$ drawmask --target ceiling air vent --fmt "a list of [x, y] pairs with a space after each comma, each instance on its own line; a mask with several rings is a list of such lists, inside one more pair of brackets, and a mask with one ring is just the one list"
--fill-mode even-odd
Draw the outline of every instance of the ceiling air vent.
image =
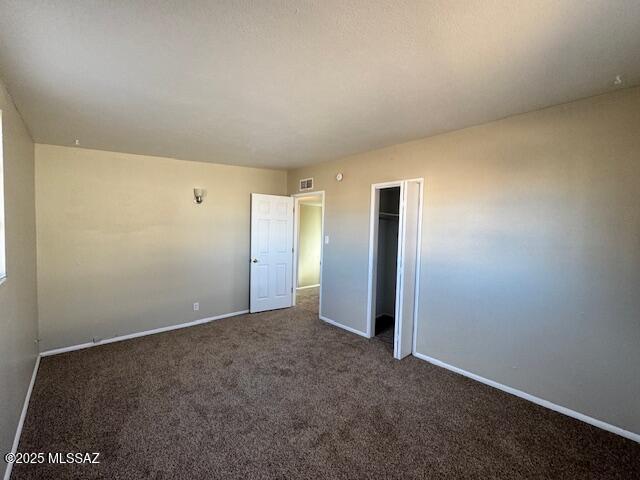
[[303, 179], [299, 181], [299, 190], [302, 191], [312, 190], [313, 188], [313, 178], [306, 178], [308, 179]]

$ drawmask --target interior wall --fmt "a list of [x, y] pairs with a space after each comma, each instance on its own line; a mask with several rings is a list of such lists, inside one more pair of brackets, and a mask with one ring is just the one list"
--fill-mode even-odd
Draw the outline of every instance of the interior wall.
[[305, 287], [320, 284], [320, 268], [322, 225], [322, 207], [313, 205], [303, 204], [299, 204], [299, 220], [300, 224], [299, 231], [298, 282], [298, 287]]
[[[0, 452], [10, 452], [17, 426], [36, 360], [38, 350], [36, 342], [37, 336], [36, 243], [34, 179], [34, 146], [29, 133], [1, 81], [0, 84], [0, 109], [2, 113], [2, 137], [4, 174], [7, 278], [0, 286]], [[7, 465], [0, 461], [0, 478]]]
[[[640, 377], [636, 371], [640, 361], [640, 297], [637, 291], [640, 281], [640, 88], [632, 88], [428, 138], [288, 172], [289, 193], [296, 193], [298, 179], [313, 176], [315, 188], [325, 191], [325, 233], [331, 240], [324, 248], [322, 314], [339, 323], [366, 333], [366, 319], [370, 196], [372, 183], [420, 177], [425, 179], [417, 342], [417, 352], [634, 432], [640, 432]], [[339, 171], [345, 176], [341, 183], [334, 179]]]
[[[79, 344], [244, 310], [249, 309], [250, 193], [286, 194], [286, 172], [65, 147], [36, 144], [36, 184], [39, 296], [41, 349], [45, 350]], [[193, 187], [205, 188], [208, 194], [201, 205], [194, 204]], [[199, 302], [199, 311], [193, 311], [193, 302]]]

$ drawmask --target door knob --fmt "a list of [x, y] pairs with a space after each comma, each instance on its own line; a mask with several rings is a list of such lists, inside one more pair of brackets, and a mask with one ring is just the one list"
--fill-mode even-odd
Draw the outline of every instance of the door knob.
[[253, 257], [251, 261], [254, 263], [258, 263], [258, 259], [254, 258]]

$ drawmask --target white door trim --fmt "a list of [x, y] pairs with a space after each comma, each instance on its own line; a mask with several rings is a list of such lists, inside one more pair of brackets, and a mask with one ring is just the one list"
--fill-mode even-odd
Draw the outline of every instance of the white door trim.
[[298, 262], [299, 224], [299, 213], [300, 211], [299, 202], [302, 197], [307, 197], [316, 195], [320, 197], [321, 203], [321, 240], [320, 263], [319, 296], [319, 316], [322, 316], [322, 311], [323, 269], [324, 264], [323, 259], [324, 250], [325, 216], [325, 190], [320, 191], [314, 191], [292, 194], [294, 202], [294, 227], [293, 250], [293, 270], [292, 277], [294, 287], [292, 301], [294, 307], [296, 303], [297, 290], [307, 287], [298, 288]]
[[416, 354], [417, 350], [416, 345], [417, 341], [419, 301], [421, 266], [422, 236], [423, 216], [424, 190], [424, 179], [422, 178], [415, 180], [420, 183], [419, 196], [418, 227], [418, 231], [416, 259], [416, 275], [415, 288], [414, 311], [413, 339], [412, 346], [412, 354]]
[[[369, 339], [375, 336], [375, 310], [376, 294], [374, 286], [375, 274], [375, 260], [377, 256], [377, 231], [379, 207], [378, 195], [380, 190], [393, 187], [400, 187], [400, 197], [402, 203], [406, 182], [416, 182], [420, 184], [418, 224], [418, 246], [416, 256], [416, 277], [414, 307], [412, 353], [415, 352], [419, 298], [422, 230], [422, 218], [424, 191], [424, 178], [411, 178], [394, 181], [372, 184], [371, 191], [369, 238], [368, 294], [366, 327], [366, 334]], [[401, 213], [398, 236], [398, 264], [404, 261], [402, 257], [401, 244], [403, 224], [406, 216], [406, 208]], [[396, 319], [397, 314], [399, 294], [398, 289], [403, 287], [397, 281], [396, 286]], [[396, 341], [394, 334], [394, 346]]]
[[[396, 286], [394, 312], [394, 358], [399, 359], [398, 355], [399, 345], [401, 341], [399, 337], [400, 327], [402, 320], [402, 304], [404, 297], [404, 279], [405, 235], [406, 211], [406, 199], [407, 193], [406, 186], [406, 182], [403, 181], [400, 186], [399, 205], [398, 233], [397, 238], [396, 273]], [[375, 308], [374, 304], [371, 308]]]
[[371, 189], [369, 237], [368, 280], [368, 300], [367, 304], [366, 333], [368, 338], [375, 336], [375, 308], [372, 308], [376, 301], [376, 293], [374, 288], [375, 266], [374, 260], [377, 256], [377, 231], [379, 208], [379, 204], [378, 191], [385, 188], [398, 187], [402, 188], [402, 180], [382, 183], [372, 184]]

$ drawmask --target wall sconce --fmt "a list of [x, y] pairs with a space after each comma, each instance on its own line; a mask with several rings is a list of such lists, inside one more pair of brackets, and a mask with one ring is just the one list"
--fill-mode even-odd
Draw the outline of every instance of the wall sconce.
[[203, 202], [204, 198], [206, 195], [206, 190], [201, 188], [194, 188], [193, 192], [194, 194], [194, 203], [199, 204]]

